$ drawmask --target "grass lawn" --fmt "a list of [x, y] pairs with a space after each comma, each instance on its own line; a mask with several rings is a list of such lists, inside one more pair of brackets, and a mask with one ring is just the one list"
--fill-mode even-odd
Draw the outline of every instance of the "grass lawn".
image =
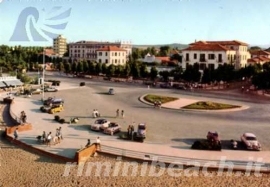
[[144, 99], [145, 100], [151, 103], [154, 103], [156, 101], [161, 101], [162, 104], [173, 101], [180, 99], [178, 98], [163, 96], [149, 94], [145, 96]]
[[219, 103], [209, 102], [199, 101], [201, 102], [197, 102], [187, 106], [183, 107], [183, 109], [190, 109], [207, 110], [218, 110], [227, 109], [240, 108], [240, 106], [225, 104]]

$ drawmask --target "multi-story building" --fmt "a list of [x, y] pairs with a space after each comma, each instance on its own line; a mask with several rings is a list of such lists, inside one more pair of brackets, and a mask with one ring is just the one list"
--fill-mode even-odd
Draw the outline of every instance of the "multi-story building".
[[182, 50], [183, 61], [182, 62], [182, 67], [185, 69], [188, 64], [193, 65], [198, 62], [200, 69], [209, 68], [215, 69], [221, 64], [230, 64], [234, 65], [236, 69], [238, 69], [247, 65], [247, 61], [250, 57], [250, 54], [248, 50], [248, 44], [238, 41], [234, 40], [232, 41], [200, 41], [193, 43], [189, 44], [188, 48]]
[[69, 57], [74, 60], [83, 60], [96, 61], [97, 59], [97, 55], [96, 51], [101, 48], [103, 48], [107, 46], [115, 46], [122, 49], [126, 50], [127, 52], [126, 59], [132, 52], [132, 44], [129, 42], [113, 42], [115, 43], [110, 42], [106, 42], [88, 41], [78, 41], [80, 42], [72, 43], [68, 44], [69, 48]]
[[107, 65], [112, 65], [110, 64], [117, 65], [125, 65], [127, 61], [127, 51], [124, 49], [114, 46], [106, 46], [102, 48], [96, 50], [97, 56], [97, 62], [100, 63], [104, 63]]
[[53, 39], [53, 48], [54, 52], [60, 57], [64, 57], [63, 56], [67, 51], [67, 43], [66, 38], [65, 38], [61, 35], [60, 34], [57, 38]]

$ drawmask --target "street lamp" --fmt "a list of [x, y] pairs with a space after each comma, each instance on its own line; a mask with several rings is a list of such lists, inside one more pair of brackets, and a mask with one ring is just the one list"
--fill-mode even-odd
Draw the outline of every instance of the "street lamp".
[[44, 83], [45, 83], [44, 79], [45, 75], [44, 76], [45, 70], [45, 48], [43, 48], [43, 69], [42, 67], [43, 71], [43, 73], [42, 77], [43, 75], [42, 80], [42, 85], [43, 89], [42, 94], [42, 101], [44, 101]]

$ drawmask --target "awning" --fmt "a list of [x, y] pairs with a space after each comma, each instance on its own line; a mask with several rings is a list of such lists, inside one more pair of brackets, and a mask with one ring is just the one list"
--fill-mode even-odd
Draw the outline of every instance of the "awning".
[[5, 85], [12, 86], [20, 86], [24, 84], [19, 80], [17, 79], [15, 80], [9, 80], [3, 81], [7, 84]]
[[1, 81], [0, 82], [0, 88], [3, 88], [7, 86]]

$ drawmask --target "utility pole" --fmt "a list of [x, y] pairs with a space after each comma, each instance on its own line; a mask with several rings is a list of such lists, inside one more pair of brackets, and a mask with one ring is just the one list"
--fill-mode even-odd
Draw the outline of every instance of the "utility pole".
[[43, 69], [42, 67], [43, 71], [43, 75], [41, 76], [43, 76], [42, 81], [42, 85], [43, 89], [42, 94], [42, 101], [44, 101], [44, 88], [45, 80], [44, 82], [45, 77], [44, 73], [45, 75], [45, 48], [43, 48]]

